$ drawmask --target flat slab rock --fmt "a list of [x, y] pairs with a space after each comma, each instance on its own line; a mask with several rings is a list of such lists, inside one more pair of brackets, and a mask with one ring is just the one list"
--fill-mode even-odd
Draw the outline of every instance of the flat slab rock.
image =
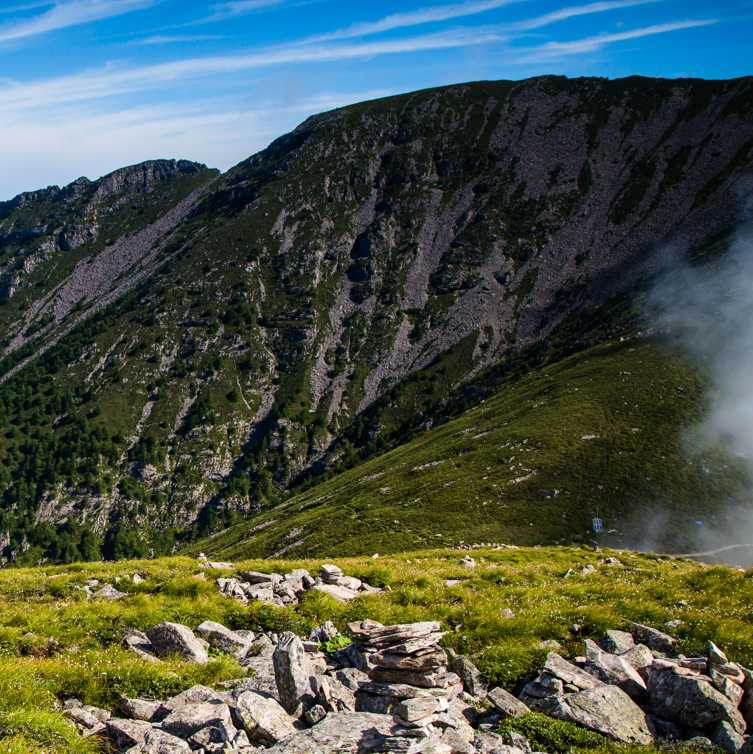
[[616, 686], [603, 686], [598, 688], [588, 689], [561, 697], [553, 698], [546, 711], [551, 716], [578, 724], [620, 742], [628, 744], [650, 744], [655, 736], [655, 730], [649, 718], [632, 700], [626, 693]]
[[394, 724], [391, 716], [356, 712], [344, 712], [330, 715], [311, 729], [297, 733], [282, 740], [267, 750], [265, 754], [358, 754], [361, 742], [371, 740], [377, 735], [388, 736]]

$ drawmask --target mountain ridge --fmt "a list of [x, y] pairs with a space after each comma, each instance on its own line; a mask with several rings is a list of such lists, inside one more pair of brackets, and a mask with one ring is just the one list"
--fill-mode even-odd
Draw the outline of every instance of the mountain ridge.
[[[164, 548], [191, 529], [195, 535], [275, 503], [295, 481], [391, 446], [402, 426], [493, 365], [513, 363], [526, 348], [557, 347], [558, 328], [568, 316], [602, 305], [653, 273], [727, 235], [745, 213], [744, 189], [751, 165], [752, 78], [727, 81], [625, 79], [616, 81], [549, 76], [520, 82], [478, 82], [407, 94], [319, 114], [221, 176], [194, 162], [159, 161], [117, 171], [97, 182], [75, 181], [64, 189], [35, 191], [0, 205], [0, 268], [10, 289], [0, 312], [5, 388], [0, 390], [0, 454], [7, 460], [3, 503], [6, 555], [50, 550], [48, 523], [63, 527], [68, 519], [93, 532], [137, 556], [150, 547], [148, 531], [162, 531]], [[34, 443], [72, 443], [74, 429], [100, 448], [85, 474], [41, 460], [32, 465]], [[368, 426], [361, 419], [380, 405]], [[107, 272], [93, 282], [88, 270]]]

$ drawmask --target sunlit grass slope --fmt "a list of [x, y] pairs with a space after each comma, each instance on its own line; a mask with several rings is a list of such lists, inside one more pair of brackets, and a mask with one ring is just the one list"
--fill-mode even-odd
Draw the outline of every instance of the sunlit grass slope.
[[[361, 557], [332, 560], [348, 574], [391, 588], [389, 592], [361, 597], [346, 607], [321, 592], [309, 592], [297, 608], [277, 608], [255, 604], [247, 607], [219, 595], [212, 578], [221, 572], [206, 570], [207, 581], [195, 578], [206, 566], [187, 558], [0, 570], [0, 751], [15, 753], [94, 754], [100, 743], [80, 740], [60, 713], [60, 703], [69, 696], [114, 710], [120, 694], [165, 698], [197, 683], [209, 684], [244, 675], [245, 670], [223, 655], [214, 655], [208, 666], [194, 666], [177, 660], [151, 664], [125, 651], [118, 644], [124, 628], [147, 629], [164, 619], [184, 623], [194, 629], [205, 619], [217, 620], [234, 629], [277, 631], [290, 630], [306, 635], [311, 627], [331, 618], [342, 631], [349, 621], [368, 617], [387, 623], [437, 619], [448, 632], [442, 644], [471, 656], [492, 683], [514, 689], [518, 681], [542, 665], [546, 652], [541, 642], [557, 640], [564, 654], [582, 652], [582, 638], [596, 638], [606, 628], [617, 628], [624, 617], [660, 627], [669, 620], [681, 619], [679, 650], [692, 656], [711, 638], [735, 660], [749, 666], [753, 661], [753, 630], [748, 619], [753, 596], [753, 573], [721, 567], [709, 568], [683, 559], [572, 547], [475, 551], [476, 568], [463, 568], [458, 551], [437, 549], [380, 558]], [[91, 577], [112, 585], [119, 576], [118, 588], [130, 595], [114, 603], [86, 598], [81, 588]], [[323, 560], [299, 561], [251, 561], [237, 564], [239, 568], [283, 572], [297, 566], [317, 571]], [[619, 557], [623, 567], [599, 564], [607, 556]], [[579, 569], [593, 564], [598, 572], [582, 577]], [[138, 572], [145, 580], [137, 586], [128, 577]], [[509, 608], [515, 617], [504, 618], [502, 609]], [[576, 575], [562, 579], [567, 569], [574, 569]], [[582, 626], [578, 635], [571, 631], [572, 624]]]
[[[286, 501], [245, 522], [193, 545], [188, 552], [202, 551], [224, 559], [282, 555], [347, 555], [396, 552], [442, 543], [509, 542], [520, 544], [550, 544], [587, 536], [597, 510], [614, 543], [638, 542], [650, 534], [656, 546], [693, 548], [692, 524], [701, 514], [705, 521], [721, 510], [745, 483], [744, 467], [718, 452], [689, 452], [685, 436], [702, 415], [704, 382], [690, 365], [658, 343], [637, 339], [607, 342], [532, 373], [501, 390], [482, 405], [388, 453]], [[658, 516], [665, 522], [661, 532], [651, 528]]]

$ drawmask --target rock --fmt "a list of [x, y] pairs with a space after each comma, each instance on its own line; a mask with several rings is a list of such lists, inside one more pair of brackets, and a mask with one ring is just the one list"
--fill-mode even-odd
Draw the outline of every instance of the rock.
[[718, 664], [710, 661], [708, 665], [709, 672], [715, 671], [727, 677], [736, 684], [741, 685], [745, 682], [745, 676], [740, 667], [734, 663]]
[[460, 734], [453, 730], [447, 730], [442, 736], [441, 743], [448, 747], [449, 754], [476, 754], [476, 748]]
[[355, 695], [356, 702], [354, 711], [383, 715], [389, 715], [393, 706], [397, 703], [398, 699], [394, 697], [386, 695], [377, 695], [358, 690]]
[[137, 585], [141, 584], [145, 582], [145, 579], [141, 577], [138, 573], [134, 573], [132, 576], [132, 580], [133, 584]]
[[433, 671], [445, 666], [447, 662], [447, 655], [443, 649], [438, 647], [412, 654], [403, 654], [385, 650], [373, 654], [370, 659], [377, 666], [385, 668], [415, 672]]
[[338, 580], [336, 585], [341, 586], [351, 590], [357, 592], [361, 589], [363, 585], [361, 580], [353, 577], [342, 576]]
[[358, 592], [336, 584], [326, 583], [318, 584], [313, 589], [324, 592], [340, 602], [347, 603], [355, 599], [359, 596]]
[[467, 568], [475, 568], [476, 564], [475, 560], [469, 555], [465, 555], [460, 561], [460, 564]]
[[362, 646], [375, 649], [404, 642], [410, 640], [421, 638], [440, 631], [440, 623], [436, 621], [386, 626], [371, 620], [365, 620], [348, 624], [349, 629], [358, 643]]
[[632, 697], [642, 697], [646, 691], [645, 683], [634, 667], [622, 657], [603, 652], [599, 648], [594, 642], [586, 639], [587, 655], [587, 661], [583, 668], [600, 680], [610, 685], [616, 685]]
[[357, 754], [361, 751], [360, 747], [367, 741], [372, 742], [388, 736], [393, 726], [391, 718], [387, 716], [356, 712], [346, 712], [329, 715], [321, 722], [309, 730], [294, 733], [266, 751], [265, 754]]
[[708, 657], [711, 662], [716, 664], [723, 665], [727, 664], [729, 662], [727, 657], [724, 652], [722, 652], [714, 642], [710, 641], [708, 643]]
[[527, 754], [532, 754], [532, 749], [530, 744], [524, 736], [514, 731], [509, 731], [507, 735], [511, 745]]
[[330, 564], [323, 564], [320, 569], [320, 575], [323, 581], [334, 584], [337, 580], [343, 576], [343, 572], [338, 566]]
[[220, 692], [202, 685], [196, 685], [162, 703], [157, 717], [162, 719], [174, 711], [186, 706], [208, 702], [223, 703], [230, 705], [233, 698], [228, 692]]
[[355, 693], [355, 692], [359, 690], [359, 684], [362, 682], [368, 682], [368, 675], [356, 668], [347, 667], [336, 671], [335, 674], [335, 678], [341, 683]]
[[334, 654], [334, 658], [340, 665], [357, 669], [366, 674], [375, 666], [371, 660], [372, 653], [366, 653], [357, 643], [353, 643], [339, 650]]
[[241, 579], [247, 583], [252, 585], [261, 584], [273, 584], [282, 580], [282, 575], [274, 573], [270, 574], [250, 571], [243, 571], [238, 574]]
[[615, 630], [607, 630], [604, 634], [602, 638], [601, 644], [604, 650], [616, 655], [622, 655], [630, 651], [634, 648], [635, 644], [632, 634], [623, 631]]
[[304, 714], [304, 718], [309, 725], [314, 726], [323, 720], [327, 715], [327, 711], [320, 705], [316, 705]]
[[164, 622], [146, 632], [157, 655], [162, 656], [179, 655], [192, 662], [199, 664], [207, 664], [209, 660], [207, 652], [188, 627], [180, 624]]
[[274, 651], [273, 656], [274, 673], [282, 706], [291, 715], [301, 702], [305, 708], [311, 707], [315, 702], [310, 683], [311, 669], [301, 641], [293, 632], [286, 632], [281, 636], [278, 644]]
[[627, 620], [622, 621], [630, 626], [631, 633], [636, 641], [647, 645], [650, 649], [654, 649], [662, 652], [673, 653], [676, 639], [656, 629]]
[[578, 668], [565, 660], [555, 652], [550, 652], [547, 656], [546, 662], [543, 669], [564, 682], [562, 683], [569, 683], [575, 686], [579, 689], [589, 689], [605, 685], [592, 675]]
[[396, 699], [401, 699], [432, 696], [444, 698], [450, 700], [456, 698], [462, 691], [462, 684], [458, 678], [457, 683], [446, 688], [421, 688], [404, 683], [393, 683], [369, 682], [360, 684], [360, 691], [373, 695], [386, 696]]
[[191, 754], [191, 748], [186, 742], [178, 738], [158, 729], [152, 728], [145, 733], [144, 740], [137, 746], [128, 750], [128, 754]]
[[204, 565], [207, 567], [218, 570], [232, 570], [236, 567], [234, 564], [225, 562], [218, 562], [206, 561]]
[[473, 745], [478, 754], [524, 754], [521, 750], [506, 744], [504, 739], [501, 735], [491, 732], [487, 733], [477, 732], [472, 742]]
[[745, 692], [742, 701], [739, 706], [739, 710], [743, 716], [744, 719], [749, 730], [753, 730], [753, 695], [750, 690]]
[[96, 716], [82, 706], [77, 706], [65, 710], [65, 715], [84, 728], [90, 729], [98, 726], [101, 722]]
[[735, 730], [728, 722], [721, 722], [715, 729], [711, 736], [711, 740], [714, 745], [722, 749], [729, 754], [736, 754], [745, 745], [745, 740], [742, 735]]
[[653, 725], [648, 717], [630, 698], [626, 693], [616, 686], [602, 686], [581, 691], [561, 697], [552, 697], [550, 706], [547, 711], [549, 715], [578, 724], [620, 742], [628, 744], [650, 744], [656, 735]]
[[709, 674], [714, 686], [732, 701], [735, 707], [739, 708], [744, 695], [744, 689], [732, 681], [726, 676], [712, 668]]
[[681, 748], [694, 750], [699, 749], [708, 749], [713, 748], [713, 743], [708, 737], [698, 735], [686, 740], [680, 744]]
[[510, 608], [504, 608], [500, 610], [500, 617], [507, 620], [512, 619], [516, 616]]
[[433, 697], [417, 698], [404, 700], [397, 704], [393, 709], [393, 713], [400, 716], [404, 721], [411, 722], [419, 721], [433, 714], [438, 711], [444, 711], [448, 709], [447, 701]]
[[650, 673], [647, 685], [648, 695], [651, 706], [658, 716], [693, 728], [702, 729], [712, 724], [725, 721], [731, 723], [734, 729], [741, 734], [745, 731], [745, 720], [730, 700], [710, 683], [700, 678], [681, 675], [666, 670], [661, 672], [654, 671]]
[[487, 697], [504, 718], [513, 717], [521, 717], [530, 712], [530, 709], [523, 703], [515, 698], [512, 694], [501, 688], [497, 687], [488, 692]]
[[654, 657], [649, 648], [642, 644], [638, 644], [626, 653], [619, 656], [627, 662], [640, 673], [644, 669], [650, 668], [654, 662]]
[[161, 708], [161, 704], [158, 702], [140, 699], [132, 699], [124, 697], [119, 700], [119, 705], [121, 709], [129, 718], [148, 721], [152, 719]]
[[374, 681], [384, 683], [403, 683], [424, 688], [446, 688], [461, 683], [459, 678], [455, 673], [447, 672], [414, 673], [406, 671], [400, 671], [381, 668], [377, 667], [369, 672], [369, 678]]
[[[474, 697], [483, 698], [486, 694], [488, 690], [488, 685], [484, 680], [480, 671], [470, 659], [463, 655], [458, 655], [453, 658], [448, 667], [448, 669], [458, 675], [463, 683], [464, 689], [467, 693]], [[445, 657], [446, 660], [446, 654], [442, 652]]]
[[185, 705], [171, 712], [161, 723], [164, 730], [181, 738], [186, 739], [203, 728], [210, 727], [218, 727], [221, 723], [229, 727], [232, 723], [230, 711], [226, 704], [216, 701], [211, 701]]
[[127, 594], [118, 590], [110, 585], [105, 585], [92, 596], [110, 600], [117, 600], [127, 596]]
[[272, 697], [262, 692], [252, 691], [245, 691], [238, 697], [236, 711], [238, 717], [251, 741], [256, 741], [267, 746], [272, 745], [283, 739], [296, 733], [292, 720], [283, 707]]
[[120, 751], [124, 751], [132, 747], [143, 743], [147, 732], [152, 730], [151, 723], [140, 721], [127, 720], [116, 718], [111, 718], [105, 725], [105, 730], [104, 734], [114, 745]]
[[587, 565], [581, 569], [581, 575], [586, 576], [593, 574], [597, 572], [597, 570], [593, 565], [589, 564], [590, 565]]
[[232, 655], [237, 658], [242, 658], [247, 652], [251, 645], [252, 641], [244, 638], [222, 625], [212, 621], [205, 621], [197, 628], [196, 633], [208, 642], [210, 646], [214, 648]]

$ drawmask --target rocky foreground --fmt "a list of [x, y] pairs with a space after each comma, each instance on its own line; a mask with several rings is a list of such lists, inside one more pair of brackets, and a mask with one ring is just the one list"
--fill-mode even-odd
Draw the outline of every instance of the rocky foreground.
[[[100, 736], [117, 751], [132, 754], [186, 754], [190, 752], [240, 754], [263, 750], [280, 754], [394, 752], [438, 754], [533, 754], [528, 741], [518, 733], [499, 734], [502, 720], [537, 712], [582, 726], [623, 744], [673, 744], [688, 748], [718, 747], [731, 754], [751, 754], [753, 742], [745, 733], [753, 724], [753, 672], [733, 662], [711, 641], [704, 656], [686, 657], [675, 651], [675, 638], [655, 628], [627, 621], [603, 634], [598, 643], [586, 638], [583, 656], [563, 658], [556, 642], [548, 642], [546, 660], [537, 677], [519, 680], [517, 697], [500, 687], [490, 689], [472, 660], [440, 646], [444, 633], [438, 620], [389, 626], [367, 619], [350, 622], [343, 636], [330, 621], [313, 630], [309, 636], [234, 631], [207, 619], [196, 628], [164, 621], [144, 633], [130, 629], [123, 634], [123, 644], [151, 663], [177, 655], [189, 662], [206, 664], [214, 652], [229, 653], [254, 676], [220, 683], [221, 691], [198, 685], [168, 700], [122, 698], [115, 713], [68, 699], [64, 710], [85, 736]], [[289, 600], [302, 590], [330, 585], [347, 590], [340, 568], [324, 565], [317, 580], [302, 568], [285, 575], [239, 574], [229, 594], [241, 583], [239, 599]], [[346, 581], [355, 593], [364, 586]], [[228, 580], [219, 579], [221, 588], [227, 591]]]

